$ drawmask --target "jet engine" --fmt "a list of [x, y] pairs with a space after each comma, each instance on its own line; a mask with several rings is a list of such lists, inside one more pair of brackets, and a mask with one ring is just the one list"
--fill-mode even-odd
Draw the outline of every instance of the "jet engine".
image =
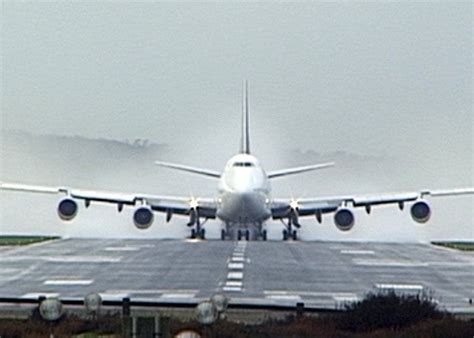
[[431, 213], [431, 208], [427, 202], [423, 200], [420, 200], [413, 204], [410, 210], [411, 215], [413, 219], [414, 220], [419, 223], [425, 223], [430, 219]]
[[135, 210], [133, 215], [133, 219], [135, 226], [139, 229], [145, 229], [149, 228], [152, 224], [154, 219], [154, 215], [150, 207], [146, 206], [140, 206]]
[[353, 213], [350, 209], [344, 208], [338, 209], [334, 216], [334, 222], [337, 228], [342, 231], [347, 231], [351, 230], [355, 222], [355, 218]]
[[73, 219], [77, 214], [78, 210], [78, 206], [77, 202], [70, 198], [63, 198], [59, 203], [57, 208], [57, 212], [60, 219], [64, 221], [69, 221]]

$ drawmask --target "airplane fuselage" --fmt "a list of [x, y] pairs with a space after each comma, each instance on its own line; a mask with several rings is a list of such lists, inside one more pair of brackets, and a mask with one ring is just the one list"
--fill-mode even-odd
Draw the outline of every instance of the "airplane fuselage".
[[218, 190], [219, 196], [216, 216], [228, 225], [237, 225], [241, 226], [256, 225], [260, 225], [271, 216], [270, 204], [270, 200], [271, 187], [267, 175], [256, 158], [248, 154], [238, 154], [231, 158], [227, 163], [219, 182]]

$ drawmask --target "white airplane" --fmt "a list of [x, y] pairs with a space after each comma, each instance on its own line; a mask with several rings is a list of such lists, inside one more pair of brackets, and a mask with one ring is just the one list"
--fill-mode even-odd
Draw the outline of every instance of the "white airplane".
[[64, 187], [37, 186], [14, 183], [0, 183], [0, 190], [7, 190], [64, 195], [57, 207], [58, 216], [64, 221], [70, 221], [78, 214], [78, 204], [75, 200], [84, 200], [87, 209], [92, 201], [116, 204], [120, 213], [124, 206], [134, 206], [133, 222], [138, 229], [148, 229], [154, 221], [154, 212], [162, 212], [166, 214], [166, 222], [170, 221], [173, 215], [182, 215], [190, 218], [187, 224], [191, 229], [191, 238], [205, 238], [204, 223], [210, 219], [221, 219], [224, 225], [221, 231], [221, 239], [232, 238], [236, 234], [238, 239], [256, 237], [267, 239], [265, 224], [268, 219], [281, 220], [284, 225], [283, 240], [297, 239], [297, 232], [295, 228], [300, 228], [299, 217], [312, 216], [321, 224], [323, 214], [333, 213], [335, 226], [342, 231], [350, 231], [355, 224], [355, 216], [349, 207], [364, 207], [369, 214], [373, 205], [396, 204], [402, 211], [406, 202], [415, 202], [411, 205], [410, 212], [413, 220], [419, 223], [426, 223], [431, 215], [431, 207], [425, 197], [445, 196], [474, 194], [474, 188], [431, 191], [427, 190], [395, 194], [387, 194], [364, 196], [336, 196], [295, 199], [291, 198], [279, 199], [272, 199], [270, 179], [331, 167], [335, 163], [325, 163], [267, 172], [262, 167], [257, 158], [250, 153], [248, 94], [247, 85], [245, 82], [243, 96], [242, 131], [240, 152], [228, 161], [222, 173], [211, 170], [164, 162], [155, 162], [160, 166], [211, 177], [219, 180], [217, 198], [176, 197], [144, 194], [136, 194], [89, 191]]

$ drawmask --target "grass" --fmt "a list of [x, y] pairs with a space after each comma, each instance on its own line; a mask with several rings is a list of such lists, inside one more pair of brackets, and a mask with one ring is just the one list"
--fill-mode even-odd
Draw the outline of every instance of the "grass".
[[459, 250], [464, 251], [474, 251], [474, 242], [466, 242], [461, 241], [457, 242], [432, 242], [431, 244]]
[[27, 245], [40, 242], [56, 239], [60, 238], [58, 237], [46, 236], [0, 236], [0, 246], [18, 246]]

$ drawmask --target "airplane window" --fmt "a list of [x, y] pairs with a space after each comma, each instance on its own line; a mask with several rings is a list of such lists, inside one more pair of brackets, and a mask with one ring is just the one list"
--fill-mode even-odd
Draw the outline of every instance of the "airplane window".
[[254, 165], [253, 163], [249, 162], [236, 162], [232, 165], [235, 167], [253, 167]]

